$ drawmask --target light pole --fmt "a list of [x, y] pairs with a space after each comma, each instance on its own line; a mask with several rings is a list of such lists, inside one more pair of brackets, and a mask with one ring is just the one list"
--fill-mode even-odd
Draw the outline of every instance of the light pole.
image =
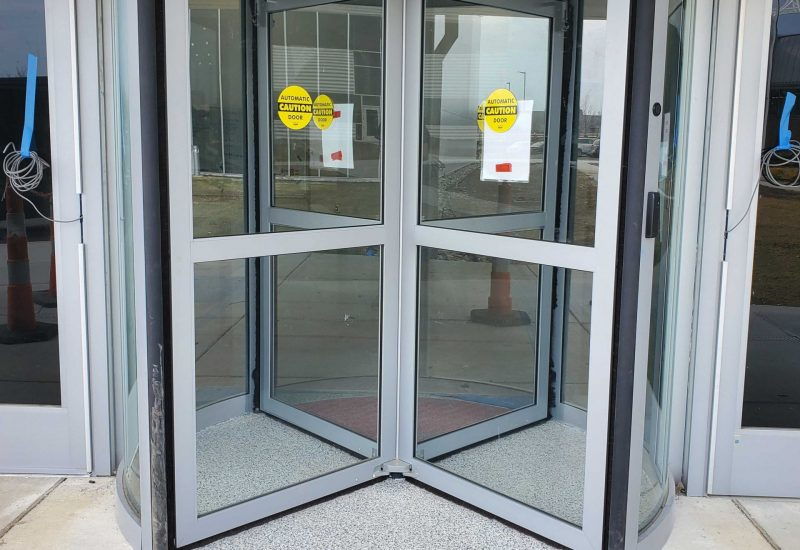
[[527, 99], [526, 98], [526, 79], [527, 75], [526, 71], [518, 71], [518, 73], [522, 74], [523, 80], [523, 100]]

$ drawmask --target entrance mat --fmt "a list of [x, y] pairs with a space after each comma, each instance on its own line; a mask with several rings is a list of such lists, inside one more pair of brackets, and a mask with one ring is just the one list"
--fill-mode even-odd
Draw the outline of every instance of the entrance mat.
[[[420, 442], [429, 439], [508, 413], [511, 408], [492, 405], [454, 398], [443, 398], [423, 397], [418, 400], [418, 420], [417, 429]], [[350, 397], [338, 399], [332, 399], [296, 404], [297, 408], [340, 426], [372, 440], [376, 440], [377, 430], [378, 408], [377, 397]]]

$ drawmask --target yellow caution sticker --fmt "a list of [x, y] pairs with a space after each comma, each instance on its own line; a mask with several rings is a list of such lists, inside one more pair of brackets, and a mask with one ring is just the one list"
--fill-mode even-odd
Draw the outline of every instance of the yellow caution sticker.
[[325, 130], [331, 126], [334, 118], [334, 104], [330, 97], [324, 94], [320, 94], [314, 101], [312, 111], [314, 123], [321, 130]]
[[510, 90], [503, 88], [499, 88], [490, 93], [485, 102], [484, 113], [484, 123], [496, 133], [503, 133], [509, 130], [515, 123], [517, 116], [518, 103], [514, 94]]
[[285, 88], [279, 95], [277, 100], [278, 114], [280, 119], [286, 127], [292, 130], [299, 130], [308, 125], [312, 118], [312, 101], [308, 92], [301, 86], [293, 85]]
[[481, 132], [483, 132], [485, 124], [484, 123], [485, 112], [486, 100], [483, 100], [477, 109], [477, 124]]

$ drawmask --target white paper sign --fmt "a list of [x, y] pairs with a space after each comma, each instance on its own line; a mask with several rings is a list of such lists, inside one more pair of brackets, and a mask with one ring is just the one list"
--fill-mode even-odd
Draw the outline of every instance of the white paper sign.
[[321, 131], [322, 137], [322, 159], [324, 167], [331, 168], [354, 169], [353, 154], [353, 104], [334, 104], [334, 118], [330, 127]]
[[483, 133], [483, 146], [481, 170], [481, 181], [528, 182], [530, 173], [530, 158], [533, 100], [519, 101], [516, 121], [510, 129], [503, 133], [497, 133], [486, 124]]

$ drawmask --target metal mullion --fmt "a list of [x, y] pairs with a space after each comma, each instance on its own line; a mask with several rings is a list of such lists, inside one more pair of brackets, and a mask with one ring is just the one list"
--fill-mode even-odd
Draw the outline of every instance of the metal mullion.
[[418, 246], [447, 249], [493, 257], [503, 258], [537, 264], [593, 272], [597, 270], [598, 258], [595, 249], [576, 245], [521, 239], [504, 236], [422, 226], [413, 227], [414, 244]]
[[382, 225], [372, 227], [363, 227], [328, 229], [220, 237], [195, 240], [191, 243], [191, 259], [192, 263], [251, 258], [308, 252], [321, 251], [377, 245], [383, 245], [387, 239], [387, 231]]
[[288, 208], [274, 207], [269, 207], [269, 219], [271, 224], [302, 228], [310, 230], [313, 229], [329, 229], [347, 227], [376, 226], [381, 222], [376, 220], [309, 211]]
[[398, 378], [400, 359], [400, 317], [401, 281], [398, 276], [402, 265], [401, 227], [402, 217], [400, 208], [386, 207], [390, 205], [400, 205], [402, 200], [404, 140], [402, 108], [387, 109], [387, 106], [402, 106], [404, 100], [403, 87], [405, 7], [402, 2], [388, 0], [384, 3], [383, 82], [383, 95], [381, 107], [383, 142], [381, 159], [382, 177], [382, 216], [386, 235], [382, 252], [381, 287], [381, 300], [382, 316], [381, 327], [380, 424], [379, 450], [382, 460], [398, 459], [398, 405], [399, 401]]
[[190, 33], [187, 1], [165, 3], [165, 27], [171, 31], [165, 34], [167, 103], [166, 107], [168, 139], [172, 153], [168, 158], [168, 168], [170, 176], [170, 293], [172, 314], [172, 336], [173, 400], [173, 435], [175, 463], [181, 466], [173, 470], [175, 506], [176, 536], [178, 546], [192, 541], [197, 522], [196, 489], [196, 441], [195, 384], [194, 283], [194, 269], [191, 259], [192, 224], [191, 133], [191, 102], [189, 85]]
[[[471, 2], [475, 8], [485, 6], [507, 11], [522, 13], [528, 15], [551, 18], [557, 17], [560, 13], [563, 5], [562, 1], [543, 2], [540, 0], [537, 5], [533, 5], [527, 0], [471, 0], [470, 3], [465, 2], [465, 7], [469, 7]], [[549, 4], [550, 9], [547, 8]]]
[[264, 0], [256, 0], [261, 2], [266, 9], [267, 13], [281, 12], [326, 5], [340, 2], [341, 0], [274, 0], [270, 1]]
[[[640, 411], [631, 417], [628, 480], [627, 514], [625, 544], [628, 549], [637, 546], [639, 535], [639, 524], [640, 494], [642, 479], [643, 450], [646, 429], [647, 407], [648, 366], [650, 349], [650, 336], [654, 262], [655, 239], [645, 238], [642, 232], [639, 257], [639, 279], [637, 331], [635, 343], [632, 411]], [[651, 31], [651, 41], [653, 45], [650, 80], [650, 105], [663, 104], [669, 0], [654, 0], [654, 24]], [[649, 116], [645, 173], [642, 193], [658, 192], [663, 116]]]
[[[628, 87], [627, 78], [620, 78], [620, 67], [628, 67], [631, 0], [613, 0], [608, 3], [602, 113], [604, 121], [600, 139], [603, 145], [600, 152], [595, 232], [595, 249], [602, 260], [592, 280], [592, 316], [590, 326], [590, 359], [586, 443], [587, 455], [594, 458], [586, 462], [583, 526], [589, 537], [599, 548], [603, 544], [605, 531], [604, 514], [607, 493], [614, 487], [607, 487], [609, 447], [609, 422], [611, 406], [612, 350], [617, 334], [614, 328], [616, 300], [616, 280], [621, 182], [624, 139], [626, 131]], [[629, 417], [634, 413], [631, 409], [619, 411]], [[649, 95], [645, 99], [649, 104]]]
[[517, 213], [470, 217], [466, 218], [454, 218], [426, 221], [426, 226], [475, 232], [481, 232], [493, 234], [499, 234], [504, 232], [530, 230], [545, 230], [547, 224], [545, 212], [535, 212], [531, 213]]
[[402, 121], [403, 126], [402, 147], [402, 188], [400, 226], [400, 294], [398, 392], [398, 458], [411, 464], [414, 463], [416, 378], [417, 272], [418, 257], [415, 230], [419, 201], [421, 107], [423, 14], [423, 0], [406, 0], [404, 13], [405, 19], [403, 42], [404, 47]]

